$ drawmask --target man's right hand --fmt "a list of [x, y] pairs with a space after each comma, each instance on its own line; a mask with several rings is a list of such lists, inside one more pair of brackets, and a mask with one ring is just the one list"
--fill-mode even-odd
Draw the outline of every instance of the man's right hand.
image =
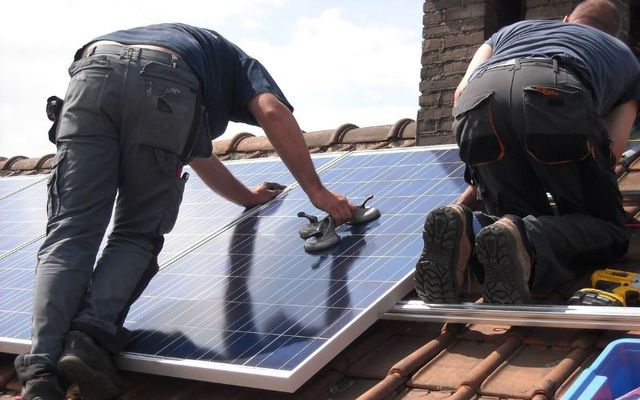
[[342, 224], [351, 220], [355, 211], [358, 206], [353, 204], [345, 197], [337, 193], [335, 193], [324, 188], [309, 195], [310, 200], [314, 206], [328, 213], [334, 220], [337, 226]]

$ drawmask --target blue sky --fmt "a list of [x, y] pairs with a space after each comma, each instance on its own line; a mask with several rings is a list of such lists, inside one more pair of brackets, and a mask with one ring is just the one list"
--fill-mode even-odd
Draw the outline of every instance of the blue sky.
[[[406, 117], [415, 119], [418, 107], [422, 19], [422, 0], [315, 1], [311, 0], [223, 0], [196, 1], [190, 0], [113, 0], [108, 2], [91, 0], [15, 1], [0, 14], [0, 67], [0, 156], [22, 155], [35, 157], [54, 152], [56, 148], [47, 141], [48, 122], [44, 113], [45, 99], [53, 93], [63, 98], [68, 80], [67, 69], [77, 48], [94, 37], [115, 30], [161, 22], [183, 22], [216, 30], [265, 64], [296, 109], [295, 114], [302, 128], [307, 131], [332, 129], [347, 121], [362, 126], [389, 124]], [[231, 123], [225, 135], [246, 131], [261, 135], [260, 128]]]

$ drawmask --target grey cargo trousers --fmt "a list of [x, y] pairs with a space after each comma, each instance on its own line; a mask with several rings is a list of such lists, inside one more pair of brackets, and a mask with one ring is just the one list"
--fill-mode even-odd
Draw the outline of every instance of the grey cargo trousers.
[[[89, 57], [74, 62], [69, 69], [71, 78], [58, 127], [56, 161], [48, 183], [48, 220], [45, 240], [39, 251], [35, 285], [31, 352], [16, 359], [16, 368], [22, 381], [41, 374], [53, 372], [63, 348], [64, 338], [69, 329], [85, 331], [110, 352], [117, 353], [127, 344], [129, 335], [123, 323], [130, 306], [158, 270], [157, 256], [163, 245], [163, 235], [171, 230], [176, 220], [186, 179], [181, 173], [183, 164], [182, 157], [199, 108], [199, 80], [181, 59], [165, 52], [107, 44], [96, 48]], [[95, 264], [97, 253], [113, 212], [113, 228], [101, 256]]]
[[[519, 59], [491, 68], [469, 82], [453, 111], [454, 117], [453, 129], [460, 149], [460, 156], [469, 168], [471, 181], [476, 184], [492, 221], [509, 213], [523, 218], [526, 234], [533, 251], [534, 266], [531, 287], [540, 294], [576, 278], [576, 273], [596, 267], [602, 267], [627, 251], [628, 234], [624, 226], [626, 217], [613, 168], [614, 162], [610, 149], [610, 142], [602, 120], [595, 111], [590, 92], [571, 70], [552, 60]], [[551, 194], [556, 205], [555, 213], [546, 194]], [[481, 221], [488, 216], [477, 215]]]

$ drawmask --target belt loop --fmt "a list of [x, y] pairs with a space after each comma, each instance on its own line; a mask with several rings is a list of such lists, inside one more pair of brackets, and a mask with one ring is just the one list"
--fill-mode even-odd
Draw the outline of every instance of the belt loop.
[[559, 73], [558, 61], [557, 59], [553, 59], [553, 63], [554, 81], [554, 86], [558, 87], [558, 71]]
[[176, 68], [177, 66], [177, 61], [178, 59], [175, 54], [171, 54], [171, 66], [172, 68]]
[[519, 57], [518, 59], [517, 57], [514, 61], [514, 68], [515, 70], [519, 70], [521, 69], [521, 65]]

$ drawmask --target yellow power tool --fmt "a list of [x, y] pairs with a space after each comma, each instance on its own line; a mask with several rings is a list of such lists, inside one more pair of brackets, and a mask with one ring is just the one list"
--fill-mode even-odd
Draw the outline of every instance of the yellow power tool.
[[585, 288], [578, 291], [573, 295], [569, 301], [570, 305], [618, 306], [637, 306], [640, 302], [640, 275], [635, 273], [613, 269], [602, 269], [594, 272], [591, 277], [591, 288]]

